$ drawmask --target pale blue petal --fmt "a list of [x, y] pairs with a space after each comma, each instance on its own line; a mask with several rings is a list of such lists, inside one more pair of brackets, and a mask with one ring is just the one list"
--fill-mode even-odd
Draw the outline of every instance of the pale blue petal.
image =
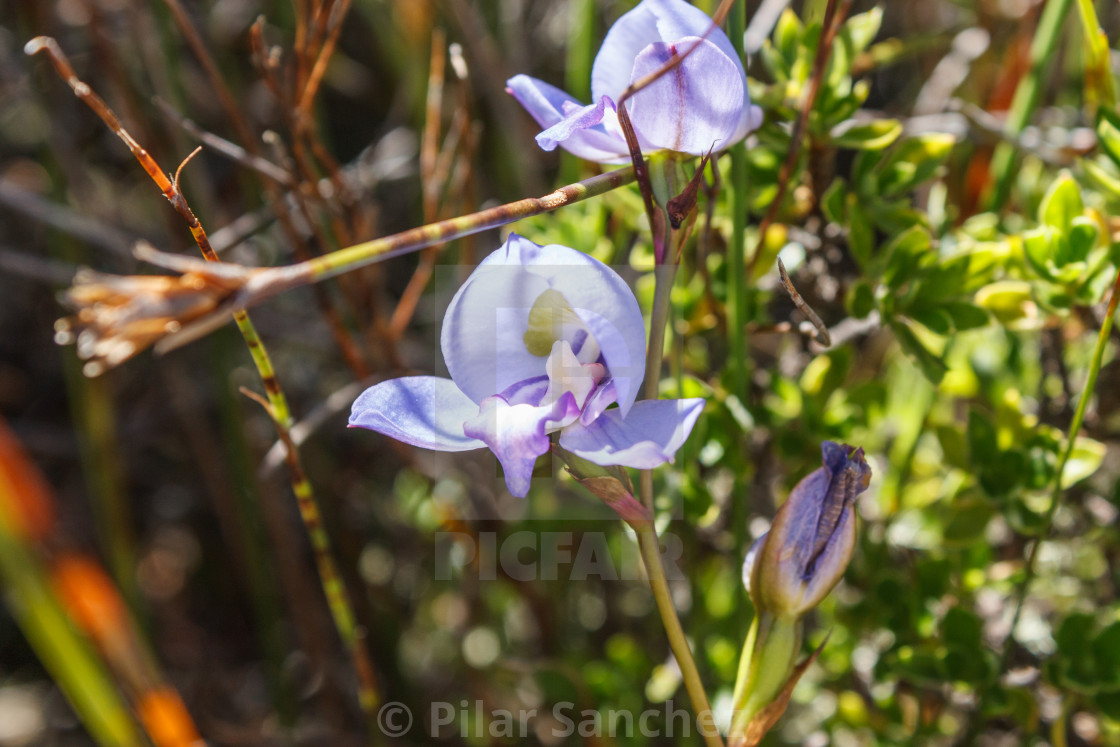
[[[594, 99], [606, 95], [616, 100], [630, 84], [634, 62], [643, 49], [653, 42], [676, 42], [685, 37], [704, 35], [712, 25], [712, 20], [702, 11], [684, 0], [644, 0], [636, 8], [620, 17], [608, 32], [592, 67], [592, 94]], [[746, 84], [745, 74], [730, 41], [721, 29], [715, 28], [705, 38], [714, 44], [740, 69], [744, 91]]]
[[627, 416], [623, 417], [620, 410], [609, 410], [588, 426], [576, 422], [561, 431], [560, 446], [579, 456], [602, 466], [619, 465], [643, 469], [650, 469], [670, 461], [690, 433], [705, 403], [703, 398], [680, 400], [645, 400], [635, 403]]
[[660, 77], [629, 100], [627, 106], [635, 128], [650, 146], [698, 155], [724, 148], [731, 144], [744, 112], [744, 90], [736, 64], [711, 42], [694, 37], [687, 37], [675, 43], [655, 43], [647, 46], [634, 61], [633, 76], [636, 80], [652, 74], [673, 58], [699, 43], [697, 47], [670, 72]]
[[756, 105], [749, 104], [750, 100], [749, 93], [745, 88], [744, 101], [745, 105], [738, 125], [735, 132], [729, 140], [733, 144], [740, 141], [748, 134], [756, 130], [761, 126], [763, 119], [763, 113], [760, 107]]
[[363, 392], [353, 404], [348, 426], [367, 428], [418, 447], [443, 451], [462, 451], [483, 448], [487, 444], [465, 434], [463, 424], [478, 415], [479, 407], [449, 379], [431, 376], [418, 376], [394, 379], [379, 383]]
[[543, 399], [549, 387], [549, 379], [546, 374], [536, 377], [517, 382], [498, 394], [511, 405], [521, 404], [539, 405]]
[[613, 102], [601, 98], [597, 105], [584, 106], [560, 89], [526, 75], [517, 75], [507, 81], [507, 91], [516, 98], [545, 130], [537, 136], [537, 142], [544, 150], [551, 151], [558, 145], [580, 158], [603, 163], [621, 162], [629, 158], [625, 140], [618, 135], [609, 133], [602, 124], [604, 116], [613, 116], [614, 108]]
[[595, 420], [612, 404], [616, 402], [618, 398], [617, 391], [612, 380], [608, 379], [603, 381], [591, 396], [585, 405], [581, 414], [580, 420], [585, 425], [589, 424]]
[[548, 434], [550, 427], [578, 418], [579, 410], [571, 393], [559, 399], [554, 405], [537, 407], [527, 404], [512, 405], [499, 395], [485, 399], [477, 415], [465, 424], [465, 432], [485, 443], [493, 451], [503, 467], [507, 486], [513, 495], [523, 497], [527, 494], [536, 459], [550, 450]]
[[523, 267], [518, 252], [510, 250], [511, 241], [516, 245], [513, 236], [505, 245], [484, 259], [454, 296], [445, 315], [441, 332], [441, 347], [450, 376], [467, 396], [479, 404], [485, 399], [523, 381], [546, 375], [546, 358], [532, 355], [525, 346], [524, 336], [528, 328], [529, 311], [539, 296], [549, 288], [547, 280], [533, 274]]
[[546, 358], [531, 355], [523, 342], [530, 310], [542, 292], [549, 289], [558, 290], [595, 338], [624, 413], [628, 411], [638, 392], [644, 372], [645, 329], [641, 311], [630, 288], [613, 270], [582, 252], [559, 245], [541, 246], [512, 233], [504, 246], [482, 261], [453, 299], [445, 317], [440, 341], [451, 378], [476, 403], [517, 383], [544, 374]]

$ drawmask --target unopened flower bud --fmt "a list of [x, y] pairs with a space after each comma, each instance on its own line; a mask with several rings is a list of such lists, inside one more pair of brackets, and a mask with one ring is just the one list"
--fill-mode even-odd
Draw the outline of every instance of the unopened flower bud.
[[871, 473], [862, 449], [825, 441], [822, 445], [822, 466], [799, 482], [785, 503], [779, 508], [769, 532], [758, 540], [748, 553], [744, 566], [744, 581], [756, 608], [778, 617], [796, 618], [818, 605], [841, 578], [852, 556], [856, 537], [855, 498], [868, 487]]

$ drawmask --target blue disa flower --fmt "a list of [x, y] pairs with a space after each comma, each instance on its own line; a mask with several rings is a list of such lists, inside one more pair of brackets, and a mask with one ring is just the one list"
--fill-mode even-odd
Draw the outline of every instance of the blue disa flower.
[[536, 136], [539, 146], [550, 151], [559, 145], [580, 158], [612, 164], [629, 160], [629, 152], [617, 117], [617, 100], [630, 84], [654, 72], [699, 41], [699, 45], [679, 65], [627, 100], [625, 105], [643, 153], [665, 149], [698, 155], [729, 147], [761, 123], [761, 110], [750, 103], [745, 72], [738, 56], [722, 29], [710, 29], [713, 21], [704, 12], [682, 0], [645, 0], [618, 20], [608, 32], [592, 67], [592, 104], [585, 106], [556, 87], [525, 75], [518, 75], [507, 81], [507, 88], [545, 130]]
[[540, 246], [513, 233], [502, 247], [483, 260], [452, 299], [444, 320], [440, 343], [451, 379], [419, 375], [382, 382], [365, 391], [354, 403], [349, 425], [368, 428], [416, 446], [447, 452], [490, 447], [502, 464], [509, 492], [521, 497], [527, 494], [535, 460], [550, 449], [550, 434], [559, 433], [559, 445], [573, 454], [603, 466], [619, 465], [649, 469], [671, 460], [690, 432], [705, 402], [701, 399], [635, 401], [644, 372], [645, 328], [638, 302], [621, 277], [600, 262], [574, 249], [558, 245]]

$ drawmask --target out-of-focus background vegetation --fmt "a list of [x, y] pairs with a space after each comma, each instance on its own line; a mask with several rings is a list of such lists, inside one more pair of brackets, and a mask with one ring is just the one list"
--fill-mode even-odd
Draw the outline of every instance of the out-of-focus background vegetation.
[[[824, 438], [864, 446], [875, 474], [862, 499], [860, 544], [844, 582], [813, 616], [806, 652], [832, 634], [766, 745], [1120, 744], [1120, 630], [1115, 333], [1055, 505], [1056, 466], [1087, 374], [1117, 260], [1114, 211], [1120, 204], [1120, 126], [1115, 83], [1120, 6], [1107, 0], [856, 1], [834, 48], [789, 185], [764, 238], [756, 230], [779, 193], [779, 174], [811, 72], [825, 2], [762, 3], [747, 0], [750, 89], [767, 122], [749, 141], [745, 357], [729, 354], [727, 259], [732, 203], [724, 189], [688, 246], [675, 293], [662, 392], [710, 399], [676, 466], [658, 471], [662, 530], [681, 541], [674, 595], [715, 708], [726, 707], [752, 611], [739, 577], [743, 555], [795, 482], [817, 466]], [[154, 679], [177, 690], [200, 733], [213, 745], [366, 743], [354, 665], [334, 628], [270, 418], [238, 388], [265, 391], [233, 325], [165, 357], [144, 353], [98, 378], [85, 378], [74, 350], [53, 343], [58, 297], [80, 265], [123, 275], [145, 271], [129, 253], [136, 240], [197, 257], [190, 233], [125, 147], [24, 42], [49, 34], [165, 171], [174, 171], [205, 135], [209, 144], [182, 172], [181, 189], [222, 257], [249, 265], [277, 265], [591, 176], [594, 166], [536, 149], [536, 125], [502, 89], [509, 75], [528, 72], [587, 99], [590, 62], [609, 24], [635, 3], [624, 0], [283, 0], [53, 0], [0, 6], [0, 414], [54, 492], [54, 513], [29, 524], [9, 505], [0, 545], [10, 613], [0, 613], [0, 744], [73, 745], [147, 740], [129, 722], [142, 709]], [[459, 737], [476, 729], [474, 708], [548, 711], [555, 703], [634, 712], [684, 696], [645, 582], [598, 577], [517, 579], [471, 562], [470, 543], [571, 531], [570, 546], [603, 542], [621, 568], [635, 553], [630, 535], [571, 480], [541, 481], [525, 502], [504, 495], [490, 452], [437, 457], [343, 425], [360, 387], [408, 371], [437, 371], [441, 306], [467, 267], [500, 244], [493, 231], [280, 296], [252, 312], [299, 425], [294, 432], [367, 647], [379, 696], [425, 715], [433, 702], [471, 703], [439, 744], [558, 743], [545, 716], [528, 723], [528, 738]], [[536, 242], [559, 241], [631, 270], [643, 308], [650, 309], [652, 255], [638, 192], [633, 187], [513, 226]], [[136, 622], [127, 635], [75, 636], [47, 598], [72, 608], [106, 577], [63, 564], [77, 556], [102, 562]], [[827, 351], [797, 330], [801, 317], [779, 286], [773, 257], [780, 251], [800, 291], [833, 333]], [[67, 701], [84, 686], [105, 696], [99, 724], [82, 726]], [[85, 632], [120, 613], [107, 602], [89, 612]], [[419, 727], [395, 744], [433, 743]], [[631, 744], [699, 743], [635, 735]], [[1011, 624], [1022, 588], [1028, 589], [1013, 637]], [[231, 159], [214, 137], [243, 149]]]

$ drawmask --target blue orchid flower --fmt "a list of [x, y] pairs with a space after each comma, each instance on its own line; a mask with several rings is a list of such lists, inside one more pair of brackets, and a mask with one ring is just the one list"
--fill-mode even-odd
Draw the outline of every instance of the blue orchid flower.
[[559, 433], [559, 444], [569, 452], [601, 466], [618, 465], [646, 469], [671, 461], [691, 430], [704, 404], [704, 399], [635, 401], [644, 374], [645, 330], [642, 314], [632, 291], [614, 271], [588, 255], [561, 245], [540, 246], [513, 233], [502, 247], [483, 260], [452, 299], [444, 320], [440, 344], [451, 378], [420, 376], [391, 379], [367, 389], [353, 404], [349, 425], [367, 428], [416, 446], [443, 451], [461, 451], [489, 447], [502, 463], [509, 492], [522, 497], [528, 492], [535, 460], [550, 450], [550, 434]]
[[617, 100], [632, 83], [658, 70], [672, 59], [700, 43], [678, 66], [627, 100], [625, 105], [643, 153], [665, 149], [698, 155], [733, 145], [761, 124], [761, 110], [750, 103], [745, 72], [738, 56], [724, 32], [717, 28], [711, 30], [712, 18], [683, 0], [645, 0], [620, 18], [608, 32], [593, 65], [591, 85], [593, 103], [586, 106], [558, 88], [523, 74], [507, 80], [507, 89], [545, 129], [535, 137], [540, 147], [551, 152], [559, 145], [579, 157], [603, 163], [627, 162], [631, 157], [617, 115]]

